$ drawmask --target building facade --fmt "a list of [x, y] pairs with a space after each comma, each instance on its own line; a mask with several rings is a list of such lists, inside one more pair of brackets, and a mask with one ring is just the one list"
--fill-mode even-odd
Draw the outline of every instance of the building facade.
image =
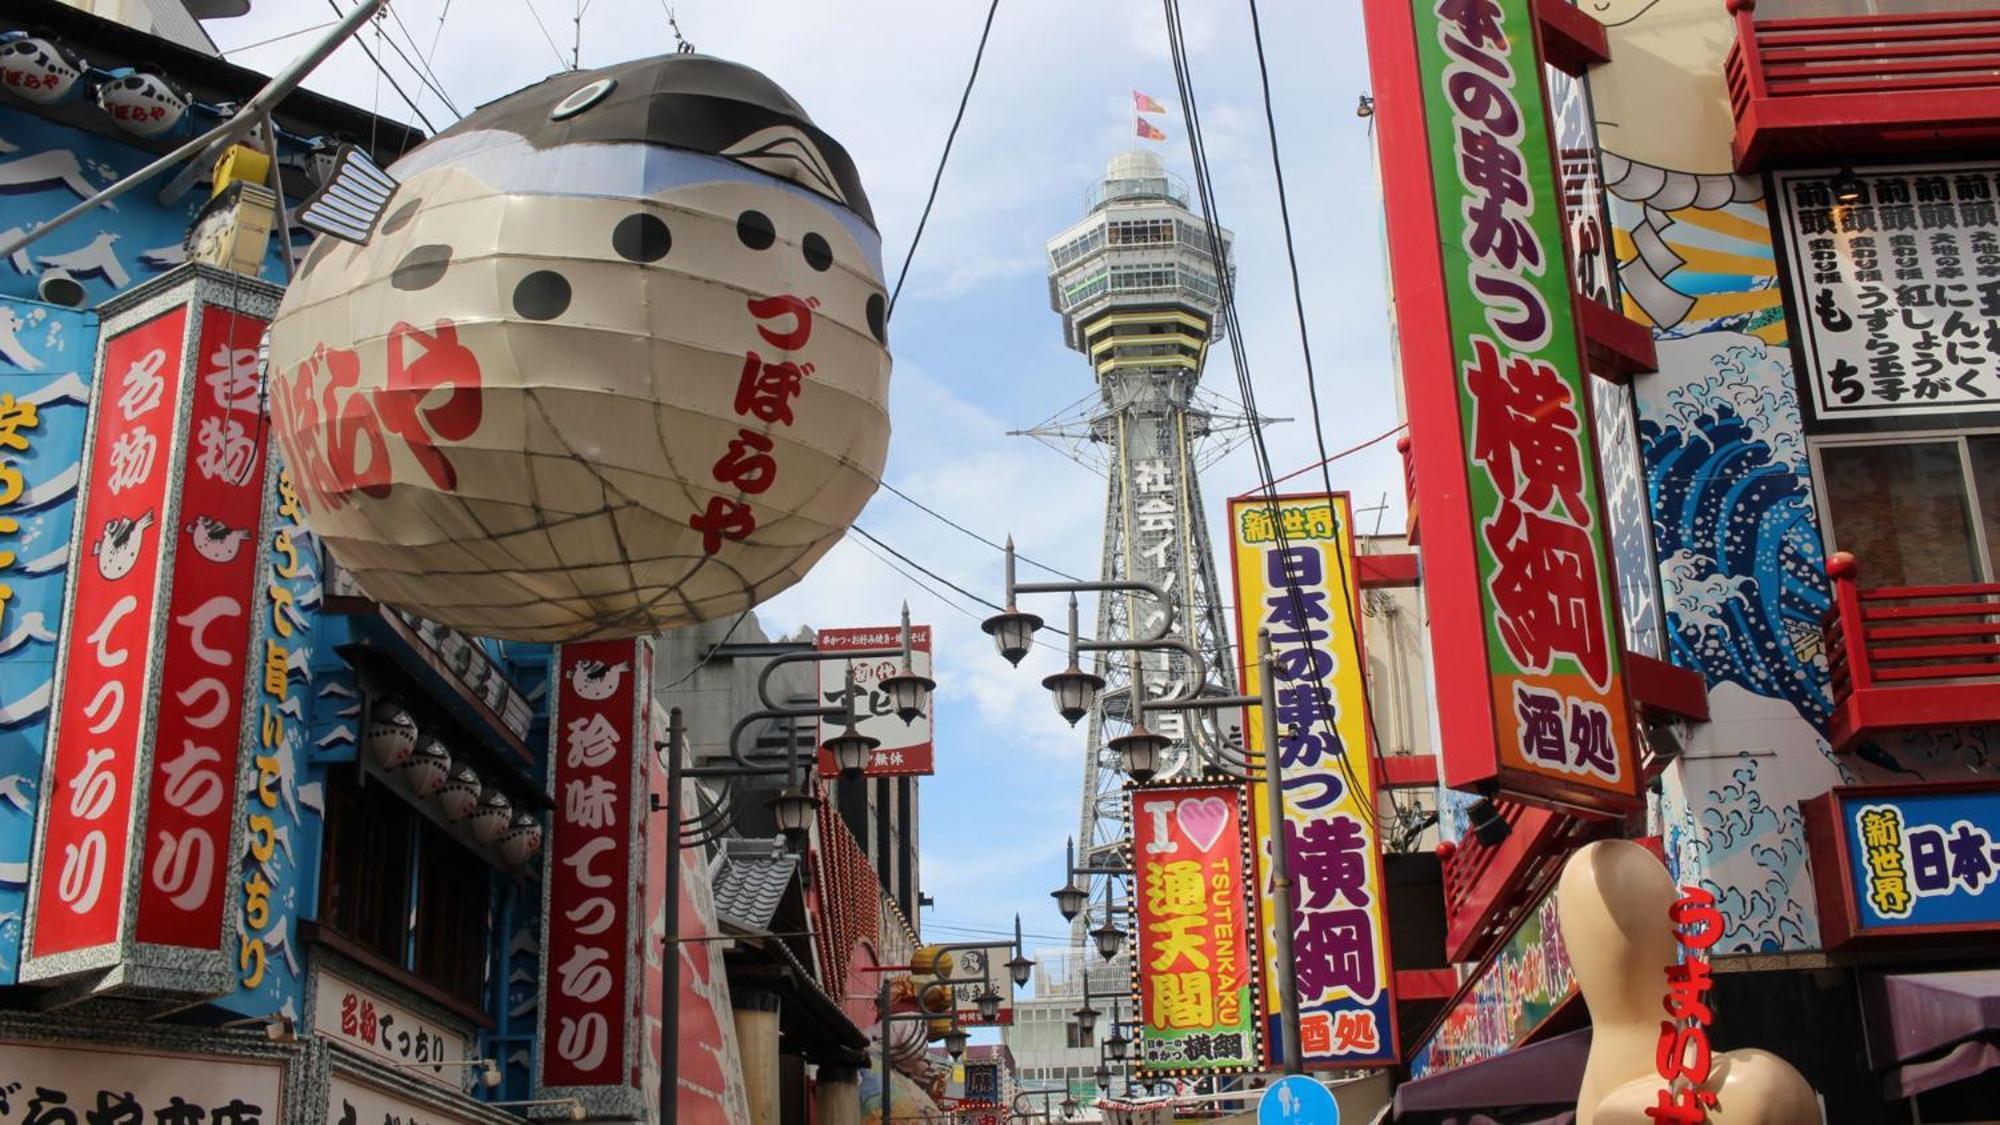
[[[1608, 604], [1639, 800], [1588, 808], [1503, 769], [1482, 793], [1443, 792], [1448, 948], [1464, 983], [1436, 1022], [1405, 1037], [1404, 1119], [1438, 1120], [1475, 1081], [1499, 1079], [1518, 1107], [1573, 1104], [1587, 1026], [1550, 896], [1562, 859], [1577, 842], [1609, 834], [1649, 839], [1680, 884], [1714, 895], [1724, 920], [1712, 957], [1714, 1049], [1758, 1046], [1784, 1056], [1817, 1088], [1829, 1122], [1990, 1120], [2000, 1084], [1974, 1057], [1993, 1032], [1978, 1012], [2000, 988], [1987, 874], [2000, 702], [1992, 633], [2000, 350], [1990, 330], [2000, 283], [1992, 155], [2000, 106], [1977, 36], [2000, 18], [1989, 5], [1673, 1], [1571, 7], [1492, 0], [1478, 5], [1368, 5], [1375, 110], [1411, 436], [1412, 508], [1436, 662], [1461, 633], [1440, 629], [1441, 606], [1480, 607], [1482, 568], [1448, 573], [1454, 515], [1439, 490], [1465, 471], [1518, 509], [1543, 504], [1526, 481], [1555, 462], [1496, 461], [1493, 430], [1461, 438], [1435, 403], [1463, 393], [1483, 428], [1495, 403], [1552, 394], [1568, 404], [1568, 446], [1602, 500], [1547, 516], [1598, 536]], [[1572, 331], [1585, 393], [1521, 381], [1520, 367], [1491, 380], [1478, 364], [1423, 359], [1466, 333], [1518, 331], [1539, 302], [1554, 329], [1532, 345], [1552, 357]], [[1433, 313], [1418, 268], [1443, 242], [1492, 293], [1519, 300], [1470, 329], [1457, 304]], [[1512, 78], [1506, 90], [1464, 76], [1445, 55], [1452, 49]], [[1519, 263], [1535, 249], [1547, 254], [1550, 300]], [[1457, 120], [1444, 92], [1478, 85], [1483, 102], [1461, 101]], [[1520, 602], [1490, 610], [1519, 626], [1530, 620]], [[1536, 215], [1556, 215], [1558, 237], [1537, 239]], [[1484, 157], [1508, 160], [1499, 179], [1481, 178]]]

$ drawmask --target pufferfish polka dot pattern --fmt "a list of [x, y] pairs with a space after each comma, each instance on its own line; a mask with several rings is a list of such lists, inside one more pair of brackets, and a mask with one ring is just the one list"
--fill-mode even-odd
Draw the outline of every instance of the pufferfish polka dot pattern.
[[[673, 56], [552, 79], [481, 110], [389, 169], [401, 182], [367, 244], [321, 242], [310, 251], [270, 330], [274, 431], [313, 528], [370, 597], [475, 635], [550, 642], [640, 634], [741, 611], [796, 582], [838, 539], [875, 490], [888, 447], [888, 357], [879, 241], [846, 155], [755, 71], [696, 56]], [[695, 127], [646, 103], [709, 90], [697, 100], [712, 112], [716, 87], [740, 98], [741, 118], [660, 145], [646, 130]], [[594, 103], [552, 124], [548, 112], [576, 89], [610, 79]]]

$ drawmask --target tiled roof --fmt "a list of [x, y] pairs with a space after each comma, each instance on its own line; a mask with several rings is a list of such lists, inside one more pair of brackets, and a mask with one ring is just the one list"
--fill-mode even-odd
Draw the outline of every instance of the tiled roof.
[[764, 933], [770, 930], [772, 919], [793, 879], [797, 866], [797, 857], [787, 852], [773, 840], [725, 840], [723, 856], [714, 873], [713, 892], [719, 921], [729, 927], [748, 933]]

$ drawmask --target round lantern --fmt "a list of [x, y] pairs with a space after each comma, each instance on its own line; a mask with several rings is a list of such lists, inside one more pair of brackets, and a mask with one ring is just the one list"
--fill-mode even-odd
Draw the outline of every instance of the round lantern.
[[875, 490], [888, 444], [886, 298], [874, 220], [849, 156], [782, 90], [754, 69], [680, 53], [553, 77], [479, 109], [393, 165], [389, 184], [353, 167], [356, 190], [324, 189], [329, 215], [373, 194], [380, 216], [364, 224], [331, 219], [303, 262], [270, 329], [274, 429], [312, 529], [370, 597], [475, 635], [546, 642], [642, 634], [738, 612], [795, 583], [832, 547]]
[[16, 32], [0, 37], [0, 87], [29, 101], [44, 105], [59, 103], [70, 96], [83, 74], [83, 66], [53, 41]]
[[513, 807], [511, 801], [501, 790], [487, 787], [480, 795], [476, 806], [470, 815], [470, 826], [474, 838], [482, 844], [491, 845], [497, 842], [508, 828], [513, 816]]
[[516, 866], [522, 865], [539, 852], [543, 842], [543, 829], [539, 821], [528, 812], [517, 813], [499, 841], [502, 857], [508, 864]]
[[478, 775], [471, 767], [462, 765], [454, 768], [436, 794], [438, 802], [448, 821], [456, 822], [464, 819], [474, 811], [482, 788], [482, 782]]
[[452, 765], [451, 755], [440, 741], [430, 736], [423, 736], [419, 740], [415, 750], [401, 768], [412, 792], [421, 797], [438, 793], [448, 780]]
[[150, 66], [114, 72], [114, 77], [102, 83], [97, 90], [97, 104], [121, 130], [136, 136], [151, 138], [171, 132], [183, 121], [190, 105], [187, 96], [169, 85], [163, 76]]
[[415, 748], [419, 733], [415, 720], [406, 709], [392, 702], [378, 702], [372, 707], [370, 719], [364, 730], [363, 748], [377, 767], [386, 770], [396, 769], [408, 761]]

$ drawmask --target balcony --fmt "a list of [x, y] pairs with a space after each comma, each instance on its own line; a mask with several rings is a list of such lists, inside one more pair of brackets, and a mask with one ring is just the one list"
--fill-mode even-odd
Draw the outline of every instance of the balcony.
[[1494, 802], [1499, 819], [1508, 826], [1506, 837], [1491, 845], [1469, 832], [1462, 840], [1438, 845], [1445, 902], [1445, 953], [1452, 962], [1479, 962], [1518, 923], [1523, 913], [1535, 907], [1543, 890], [1553, 883], [1569, 850], [1595, 833], [1602, 823], [1502, 800]]
[[1748, 172], [1779, 163], [1799, 164], [1903, 156], [1934, 157], [1941, 150], [1990, 144], [2000, 136], [2000, 8], [1756, 20], [1754, 0], [1727, 0], [1737, 28], [1724, 72], [1736, 125], [1733, 154], [1738, 171]]
[[1915, 728], [2000, 723], [2000, 583], [1861, 589], [1861, 568], [1852, 555], [1840, 551], [1825, 566], [1832, 583], [1833, 605], [1823, 620], [1834, 705], [1828, 735], [1836, 752], [1847, 752], [1868, 736]]

